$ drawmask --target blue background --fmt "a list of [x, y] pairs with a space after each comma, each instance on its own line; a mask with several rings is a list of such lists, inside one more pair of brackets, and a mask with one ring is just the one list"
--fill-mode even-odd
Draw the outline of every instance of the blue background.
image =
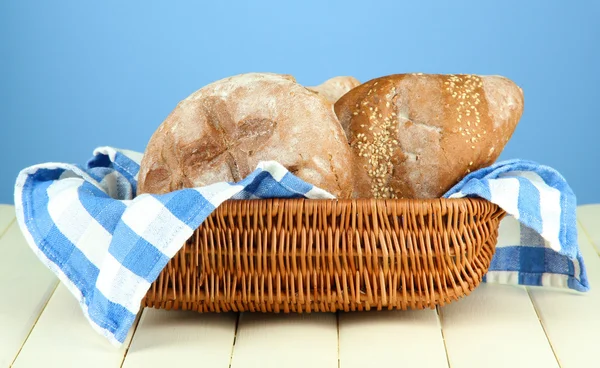
[[525, 114], [500, 159], [525, 158], [558, 168], [574, 189], [580, 203], [600, 203], [599, 125], [600, 75], [596, 69], [600, 64], [600, 2], [596, 1], [381, 1], [303, 1], [293, 5], [283, 1], [242, 2], [110, 1], [83, 4], [76, 1], [1, 1], [0, 6], [0, 173], [0, 203], [12, 203], [13, 183], [19, 170], [29, 165], [52, 161], [85, 163], [95, 147], [105, 145], [142, 151], [153, 132], [180, 100], [207, 83], [231, 75], [253, 71], [267, 71], [293, 74], [301, 84], [313, 85], [335, 75], [352, 75], [364, 81], [383, 75], [408, 72], [498, 74], [511, 78], [525, 90]]

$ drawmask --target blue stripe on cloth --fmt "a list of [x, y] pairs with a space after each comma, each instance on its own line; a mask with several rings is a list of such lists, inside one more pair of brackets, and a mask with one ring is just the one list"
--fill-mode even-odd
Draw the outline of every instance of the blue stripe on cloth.
[[490, 200], [491, 198], [491, 192], [489, 186], [489, 182], [484, 182], [477, 180], [473, 180], [466, 183], [465, 187], [460, 189], [459, 191], [464, 193], [468, 193], [467, 197], [481, 197]]
[[137, 191], [137, 184], [136, 175], [138, 174], [140, 166], [134, 161], [125, 155], [118, 151], [115, 153], [115, 162], [111, 161], [109, 156], [105, 154], [97, 154], [87, 162], [87, 172], [90, 173], [100, 174], [101, 173], [94, 168], [107, 168], [115, 170], [121, 174], [131, 183], [134, 195]]
[[[542, 236], [537, 232], [526, 225], [520, 224], [520, 243], [518, 244], [526, 245], [534, 247], [545, 247], [545, 242]], [[519, 245], [517, 244], [510, 244], [513, 245]]]
[[[204, 202], [208, 202], [198, 191], [189, 189], [182, 190], [154, 196], [154, 198], [164, 205], [176, 217], [185, 223], [190, 216], [191, 213], [198, 212], [197, 207]], [[210, 212], [214, 211], [214, 206], [210, 206]]]
[[255, 177], [253, 181], [248, 184], [244, 189], [245, 192], [250, 193], [258, 197], [267, 197], [271, 193], [276, 193], [276, 196], [286, 195], [286, 192], [282, 193], [282, 189], [277, 181], [266, 171], [262, 171]]
[[[29, 205], [32, 198], [36, 199], [35, 223], [29, 223], [28, 228], [40, 251], [44, 253], [47, 259], [60, 268], [63, 273], [81, 292], [84, 304], [87, 308], [90, 319], [97, 325], [113, 334], [118, 341], [123, 342], [135, 317], [121, 305], [109, 301], [104, 296], [95, 286], [96, 281], [100, 270], [77, 248], [63, 235], [55, 225], [47, 209], [49, 198], [47, 194], [47, 188], [54, 182], [48, 181], [34, 185], [35, 177], [29, 177], [23, 187], [23, 210], [25, 214], [32, 214], [33, 208]], [[129, 325], [123, 323], [122, 321], [132, 321]], [[103, 303], [97, 305], [98, 300]], [[35, 190], [36, 194], [32, 194]], [[42, 229], [41, 225], [45, 225]]]
[[[579, 244], [577, 231], [573, 231], [572, 229], [577, 227], [577, 211], [565, 211], [564, 209], [561, 213], [559, 236], [561, 243], [561, 252], [571, 258], [575, 258], [579, 256], [580, 252], [578, 245]], [[570, 187], [565, 187], [566, 183], [560, 183], [557, 185], [560, 189], [561, 193], [560, 203], [561, 208], [577, 208], [576, 198]], [[579, 263], [583, 266], [583, 261]]]
[[[54, 226], [54, 222], [50, 219], [49, 219], [47, 206], [49, 201], [47, 192], [48, 188], [52, 185], [53, 181], [42, 181], [37, 183], [38, 175], [28, 177], [25, 183], [23, 189], [24, 214], [29, 220], [27, 224], [28, 228], [35, 227], [36, 236], [40, 241], [44, 239]], [[39, 249], [40, 244], [36, 241]], [[35, 201], [31, 203], [33, 197]], [[35, 235], [33, 240], [36, 240]], [[33, 237], [33, 232], [31, 232]]]
[[191, 228], [194, 229], [200, 226], [201, 224], [215, 209], [213, 205], [197, 191], [192, 189], [186, 189], [154, 197], [157, 199], [175, 216]]
[[109, 253], [120, 263], [132, 272], [151, 283], [157, 278], [160, 272], [168, 262], [169, 258], [153, 245], [144, 239], [123, 222], [120, 222], [116, 228], [113, 237], [113, 241], [109, 247]]
[[89, 170], [82, 169], [82, 171], [84, 171], [91, 177], [99, 183], [101, 182], [104, 177], [108, 174], [112, 172], [114, 172], [114, 170], [109, 168], [97, 167], [99, 168], [87, 169]]
[[556, 252], [548, 248], [521, 246], [498, 247], [494, 256], [492, 259], [489, 270], [492, 271], [518, 271], [530, 273], [555, 273], [574, 276], [574, 271], [568, 260]]
[[246, 199], [269, 198], [304, 198], [304, 194], [311, 190], [313, 186], [304, 182], [288, 172], [284, 175], [280, 181], [274, 179], [270, 172], [263, 170], [257, 170], [237, 184], [244, 186], [244, 189], [232, 197], [234, 199]]
[[108, 155], [102, 154], [98, 154], [94, 156], [87, 162], [86, 166], [91, 169], [94, 168], [98, 167], [105, 168], [112, 168], [112, 163]]
[[496, 248], [496, 252], [492, 258], [489, 269], [489, 271], [518, 271], [520, 266], [520, 257], [519, 246], [509, 247], [504, 247]]
[[118, 151], [115, 157], [115, 161], [113, 164], [116, 170], [125, 176], [132, 184], [136, 184], [135, 178], [139, 171], [140, 167], [136, 162], [130, 159], [130, 158], [119, 152]]
[[88, 307], [88, 313], [91, 319], [99, 326], [109, 331], [114, 335], [115, 339], [122, 343], [125, 339], [135, 319], [136, 315], [127, 310], [124, 306], [110, 301], [96, 288], [94, 288], [92, 297], [86, 300], [86, 304]]
[[[541, 278], [544, 273], [556, 274], [560, 274], [569, 276], [569, 287], [575, 290], [584, 291], [588, 290], [587, 277], [581, 278], [581, 275], [575, 275], [575, 270], [572, 262], [560, 254], [549, 248], [522, 246], [497, 247], [488, 271], [514, 271], [519, 272], [519, 284], [526, 285], [541, 286]], [[580, 267], [584, 267], [582, 261], [580, 261]], [[585, 275], [585, 269], [580, 273]]]
[[568, 286], [572, 289], [580, 291], [585, 291], [589, 290], [589, 283], [584, 260], [578, 248], [576, 258], [579, 265], [580, 271], [579, 275], [576, 275], [577, 279], [573, 278], [569, 278], [568, 282]]
[[94, 219], [98, 223], [111, 234], [113, 233], [120, 219], [126, 208], [127, 208], [123, 202], [114, 200], [95, 186], [85, 181], [78, 189], [79, 199], [82, 205], [86, 210]]
[[299, 194], [293, 198], [302, 198], [304, 194], [308, 193], [309, 191], [313, 189], [313, 185], [307, 183], [297, 177], [287, 172], [281, 180], [281, 185], [282, 185], [288, 188], [294, 188]]

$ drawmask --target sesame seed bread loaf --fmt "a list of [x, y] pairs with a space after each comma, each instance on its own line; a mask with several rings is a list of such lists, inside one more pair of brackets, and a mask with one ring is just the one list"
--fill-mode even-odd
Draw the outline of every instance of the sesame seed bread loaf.
[[491, 164], [496, 160], [513, 133], [522, 114], [524, 103], [522, 90], [510, 80], [499, 76], [451, 75], [424, 75], [420, 73], [391, 75], [371, 80], [351, 90], [335, 103], [335, 111], [345, 131], [355, 157], [354, 197], [399, 198], [439, 198], [468, 173]]
[[317, 86], [307, 87], [308, 89], [313, 91], [321, 95], [325, 98], [332, 103], [334, 103], [342, 96], [356, 86], [360, 85], [360, 81], [353, 77], [349, 76], [338, 76], [330, 79]]
[[292, 76], [264, 73], [251, 73], [230, 77], [207, 85], [180, 102], [152, 136], [144, 154], [139, 174], [138, 193], [164, 193], [183, 188], [203, 186], [223, 181], [231, 182], [241, 180], [254, 170], [259, 161], [275, 160], [301, 179], [328, 191], [339, 198], [349, 198], [351, 194], [351, 172], [348, 168], [352, 155], [344, 133], [335, 114], [331, 103], [297, 83]]

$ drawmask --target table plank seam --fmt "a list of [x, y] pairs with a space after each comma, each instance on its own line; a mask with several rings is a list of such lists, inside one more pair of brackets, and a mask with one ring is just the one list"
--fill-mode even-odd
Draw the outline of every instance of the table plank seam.
[[597, 255], [600, 257], [600, 249], [598, 244], [594, 244], [596, 243], [592, 240], [592, 238], [588, 233], [583, 224], [578, 219], [578, 222], [581, 228], [584, 235], [591, 245]]
[[53, 291], [49, 295], [40, 311], [38, 315], [28, 332], [20, 347], [9, 366], [10, 367], [12, 367], [18, 358], [22, 350], [29, 338], [32, 332], [36, 326], [39, 320], [49, 303], [57, 289], [60, 284], [57, 279], [56, 281], [57, 281]]
[[16, 219], [14, 216], [13, 218], [7, 225], [5, 229], [0, 230], [0, 240], [5, 235], [12, 226], [15, 223]]
[[127, 346], [124, 352], [121, 363], [118, 368], [122, 368], [124, 364], [128, 353], [134, 338], [143, 313], [144, 313], [144, 309], [142, 308], [141, 307], [140, 311], [136, 317], [136, 319], [132, 328], [133, 328], [132, 335], [128, 342]]
[[230, 354], [230, 358], [229, 361], [228, 368], [231, 368], [232, 365], [235, 348], [237, 337], [238, 332], [238, 328], [240, 323], [241, 316], [243, 312], [238, 312], [237, 318], [236, 321], [234, 335]]
[[440, 306], [436, 306], [436, 312], [438, 324], [440, 328], [440, 330], [442, 341], [444, 345], [444, 349], [448, 368], [451, 368], [451, 366], [448, 349], [447, 346], [443, 328], [442, 317], [440, 311]]
[[531, 296], [529, 291], [529, 287], [525, 287], [526, 292], [535, 312], [539, 322], [553, 354], [559, 367], [562, 367], [562, 365], [554, 347], [550, 338], [546, 330], [546, 327], [542, 319], [538, 310], [538, 308], [535, 302]]
[[337, 358], [338, 356], [337, 363], [337, 367], [340, 368], [341, 368], [341, 355], [340, 350], [341, 352], [340, 343], [340, 313], [338, 310], [336, 313], [336, 319], [337, 339]]

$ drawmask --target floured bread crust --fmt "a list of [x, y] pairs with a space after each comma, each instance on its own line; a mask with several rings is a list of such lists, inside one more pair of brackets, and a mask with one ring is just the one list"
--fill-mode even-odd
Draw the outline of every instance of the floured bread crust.
[[361, 84], [356, 78], [349, 76], [339, 76], [329, 79], [318, 86], [306, 87], [324, 97], [329, 101], [333, 103], [337, 102], [339, 98], [345, 94], [353, 88]]
[[153, 135], [147, 147], [140, 169], [138, 187], [138, 193], [164, 193], [183, 188], [203, 186], [223, 181], [236, 182], [244, 178], [254, 170], [259, 161], [276, 160], [298, 177], [323, 189], [340, 198], [349, 198], [352, 191], [351, 178], [352, 154], [343, 131], [334, 113], [331, 103], [300, 85], [291, 76], [266, 73], [249, 73], [223, 79], [206, 86], [181, 101]]

